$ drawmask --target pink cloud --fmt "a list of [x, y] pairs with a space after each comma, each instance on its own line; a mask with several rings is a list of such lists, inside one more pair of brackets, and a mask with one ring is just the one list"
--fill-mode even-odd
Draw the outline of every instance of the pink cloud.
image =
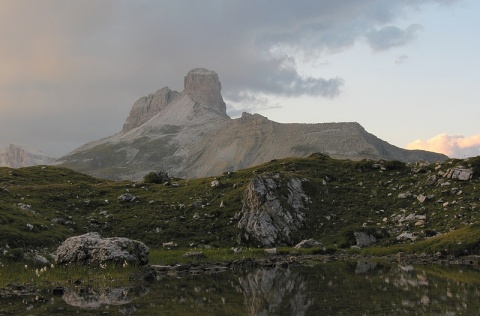
[[419, 149], [431, 151], [445, 154], [450, 157], [459, 158], [471, 157], [480, 155], [480, 134], [472, 136], [465, 137], [461, 135], [457, 135], [451, 136], [443, 133], [427, 140], [417, 140], [408, 144], [405, 148], [410, 149]]

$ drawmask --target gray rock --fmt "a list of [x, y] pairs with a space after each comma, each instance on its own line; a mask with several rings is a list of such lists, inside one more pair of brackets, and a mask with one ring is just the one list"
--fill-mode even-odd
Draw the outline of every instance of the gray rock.
[[437, 176], [435, 175], [430, 175], [427, 179], [425, 183], [426, 186], [431, 186], [435, 184], [437, 180]]
[[258, 176], [252, 179], [245, 192], [243, 209], [235, 217], [239, 219], [238, 226], [240, 231], [239, 240], [259, 246], [266, 247], [271, 247], [278, 244], [289, 245], [292, 243], [291, 234], [303, 225], [305, 220], [305, 216], [301, 209], [306, 209], [306, 204], [310, 203], [310, 199], [305, 193], [302, 188], [302, 180], [294, 178], [290, 179], [286, 184], [288, 191], [286, 199], [277, 192], [285, 184], [280, 180], [275, 180], [271, 178], [263, 178]]
[[120, 195], [117, 200], [121, 203], [128, 202], [132, 202], [137, 199], [136, 198], [135, 196], [129, 193], [125, 193], [125, 194]]
[[374, 270], [377, 268], [377, 263], [374, 262], [360, 261], [356, 263], [358, 264], [357, 265], [355, 271], [356, 274], [364, 274]]
[[397, 240], [402, 241], [415, 241], [416, 239], [416, 235], [415, 237], [413, 233], [405, 232], [402, 233], [396, 237]]
[[97, 233], [92, 232], [82, 235], [71, 237], [65, 240], [58, 248], [56, 252], [56, 264], [77, 263], [88, 264], [92, 263], [101, 264], [112, 262], [117, 264], [121, 264], [125, 262], [136, 265], [144, 265], [148, 263], [149, 248], [142, 242], [121, 237], [103, 238]]
[[375, 243], [377, 241], [374, 235], [368, 234], [364, 232], [354, 232], [354, 236], [356, 241], [356, 245], [361, 248], [364, 247], [368, 247]]
[[36, 253], [27, 253], [29, 254], [25, 254], [25, 259], [32, 261], [34, 264], [44, 266], [49, 266], [50, 264], [50, 262], [43, 256]]
[[405, 199], [410, 197], [413, 195], [409, 192], [404, 192], [406, 193], [402, 193], [398, 194], [398, 198], [401, 199]]
[[459, 166], [448, 170], [445, 176], [447, 178], [453, 179], [457, 179], [462, 181], [466, 181], [471, 179], [473, 175], [473, 170], [471, 169], [464, 168], [461, 166]]
[[296, 249], [306, 248], [319, 247], [323, 247], [323, 245], [321, 242], [317, 241], [312, 238], [313, 239], [304, 240], [293, 247]]
[[421, 194], [417, 196], [417, 200], [421, 203], [424, 203], [427, 198], [425, 195]]
[[243, 252], [243, 249], [239, 247], [231, 247], [230, 250], [234, 253], [239, 253]]
[[277, 248], [268, 248], [264, 250], [265, 253], [270, 254], [277, 254]]
[[191, 251], [193, 252], [188, 252], [183, 255], [183, 257], [188, 258], [194, 257], [197, 258], [205, 258], [206, 256], [203, 251], [198, 251], [200, 252]]

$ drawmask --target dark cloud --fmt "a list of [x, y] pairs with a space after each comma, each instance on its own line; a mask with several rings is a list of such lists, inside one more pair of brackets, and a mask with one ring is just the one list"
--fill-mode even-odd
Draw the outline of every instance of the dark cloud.
[[[300, 62], [322, 60], [328, 56], [351, 48], [357, 41], [367, 39], [373, 50], [385, 50], [406, 44], [418, 33], [418, 26], [414, 25], [403, 30], [393, 25], [412, 8], [431, 3], [451, 3], [444, 0], [400, 0], [396, 1], [384, 0], [308, 0], [297, 2], [282, 0], [195, 1], [146, 1], [89, 0], [75, 1], [53, 0], [5, 0], [0, 2], [0, 34], [2, 41], [0, 56], [0, 145], [33, 137], [39, 140], [47, 138], [57, 154], [73, 149], [70, 145], [61, 147], [65, 143], [84, 142], [106, 136], [120, 129], [134, 101], [140, 97], [167, 85], [176, 90], [183, 90], [183, 76], [193, 67], [206, 67], [219, 73], [225, 98], [251, 108], [247, 103], [269, 96], [297, 97], [302, 95], [334, 98], [341, 93], [345, 75], [340, 73], [330, 77], [308, 77], [301, 75], [296, 65]], [[36, 126], [35, 135], [15, 136], [23, 133], [22, 126]], [[63, 130], [66, 125], [70, 132], [51, 132]], [[254, 108], [262, 107], [262, 102], [257, 102]]]
[[373, 50], [380, 51], [387, 50], [391, 48], [396, 47], [402, 46], [414, 39], [417, 32], [422, 29], [422, 26], [415, 24], [409, 26], [403, 30], [396, 26], [386, 26], [379, 29], [373, 30], [366, 34], [366, 37], [370, 46]]

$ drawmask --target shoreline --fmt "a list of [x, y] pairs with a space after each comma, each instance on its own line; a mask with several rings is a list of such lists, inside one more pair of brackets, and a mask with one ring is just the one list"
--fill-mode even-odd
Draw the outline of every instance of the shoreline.
[[457, 257], [453, 256], [420, 254], [413, 254], [399, 253], [392, 255], [387, 255], [377, 256], [373, 255], [351, 254], [339, 254], [293, 255], [289, 254], [272, 256], [268, 258], [258, 258], [248, 257], [231, 261], [186, 263], [171, 265], [154, 265], [149, 264], [140, 268], [136, 275], [132, 275], [131, 280], [153, 281], [163, 277], [181, 277], [189, 275], [211, 274], [220, 273], [228, 271], [240, 271], [249, 269], [266, 268], [280, 268], [285, 269], [291, 266], [303, 266], [315, 264], [320, 264], [338, 261], [349, 262], [371, 262], [389, 264], [422, 265], [461, 266], [469, 266], [476, 269], [480, 269], [480, 255], [470, 255]]
[[[183, 263], [170, 265], [148, 264], [141, 267], [129, 276], [129, 281], [133, 283], [152, 283], [167, 278], [180, 278], [199, 275], [211, 275], [226, 272], [238, 272], [259, 269], [286, 269], [297, 266], [309, 266], [340, 261], [345, 262], [379, 263], [389, 265], [397, 264], [404, 265], [429, 265], [452, 266], [469, 266], [475, 269], [480, 269], [480, 255], [454, 256], [400, 253], [380, 256], [359, 254], [339, 253], [335, 254], [316, 254], [312, 255], [300, 254], [279, 254], [265, 258], [247, 257], [230, 261]], [[63, 293], [66, 287], [58, 286], [47, 289], [45, 285], [25, 283], [11, 283], [4, 288], [0, 288], [0, 298], [31, 297], [37, 302], [50, 300], [46, 296], [58, 296]]]

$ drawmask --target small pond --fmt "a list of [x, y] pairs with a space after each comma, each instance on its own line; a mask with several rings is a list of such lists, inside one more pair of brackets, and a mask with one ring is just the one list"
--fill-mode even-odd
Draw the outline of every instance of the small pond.
[[469, 267], [458, 266], [450, 267], [436, 265], [418, 266], [364, 262], [331, 262], [305, 266], [288, 267], [284, 269], [262, 268], [249, 271], [226, 272], [210, 275], [185, 276], [180, 278], [166, 276], [150, 283], [133, 283], [119, 288], [95, 288], [86, 286], [66, 288], [62, 295], [53, 295], [52, 289], [46, 289], [41, 298], [31, 297], [0, 297], [0, 315], [224, 315], [480, 315], [480, 271]]

